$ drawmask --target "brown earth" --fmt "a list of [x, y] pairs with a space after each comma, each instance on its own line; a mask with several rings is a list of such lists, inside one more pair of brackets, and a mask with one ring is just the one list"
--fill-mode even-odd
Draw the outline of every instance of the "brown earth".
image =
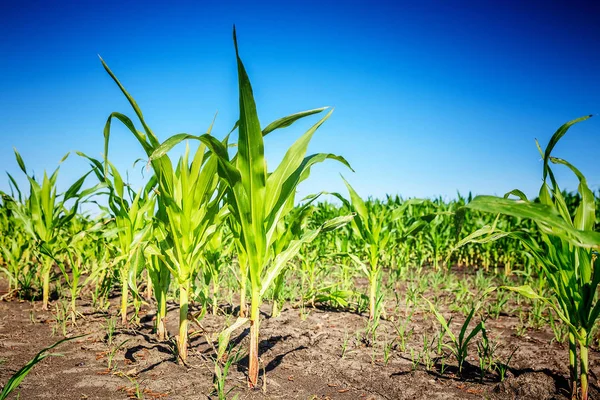
[[[488, 373], [481, 381], [475, 347], [470, 349], [468, 362], [462, 378], [458, 377], [456, 363], [451, 357], [442, 376], [439, 362], [428, 369], [424, 362], [413, 363], [411, 353], [423, 348], [423, 334], [431, 336], [439, 329], [436, 321], [424, 307], [413, 315], [409, 326], [414, 330], [403, 353], [397, 345], [392, 346], [387, 364], [383, 360], [383, 344], [394, 339], [392, 308], [379, 328], [378, 342], [373, 347], [356, 332], [363, 332], [367, 321], [366, 315], [316, 308], [297, 309], [286, 307], [278, 318], [267, 318], [269, 307], [265, 305], [261, 328], [261, 368], [266, 374], [266, 384], [262, 375], [260, 389], [246, 389], [246, 358], [231, 367], [226, 383], [227, 390], [233, 388], [226, 398], [256, 399], [566, 399], [568, 394], [567, 348], [552, 341], [553, 335], [550, 329], [528, 330], [519, 336], [515, 334], [519, 318], [510, 314], [486, 321], [488, 336], [498, 343], [498, 352], [504, 358], [517, 347], [504, 383], [495, 373]], [[87, 333], [87, 337], [64, 343], [56, 351], [64, 357], [49, 357], [37, 365], [9, 399], [39, 399], [197, 399], [218, 398], [213, 392], [213, 347], [206, 341], [206, 335], [219, 331], [234, 321], [233, 317], [207, 315], [197, 324], [191, 324], [192, 338], [188, 366], [177, 365], [172, 344], [158, 342], [152, 333], [152, 314], [149, 308], [142, 309], [141, 324], [138, 328], [117, 327], [110, 347], [106, 341], [108, 314], [95, 311], [87, 303], [79, 303], [82, 315], [75, 326], [68, 325], [68, 335]], [[56, 326], [54, 313], [39, 310], [40, 304], [13, 300], [0, 302], [0, 380], [2, 384], [40, 350], [61, 338], [61, 334], [51, 335]], [[600, 399], [598, 376], [600, 369], [600, 353], [590, 351], [591, 399]], [[177, 332], [177, 306], [169, 304], [168, 332]], [[232, 343], [245, 345], [248, 340], [248, 329], [232, 334]], [[113, 370], [107, 370], [109, 352], [122, 343], [122, 347], [114, 352]], [[395, 319], [400, 322], [404, 317], [401, 309]], [[455, 320], [463, 322], [464, 317], [456, 312]], [[342, 357], [343, 342], [348, 344], [346, 354]], [[457, 330], [459, 325], [453, 322], [452, 327]]]

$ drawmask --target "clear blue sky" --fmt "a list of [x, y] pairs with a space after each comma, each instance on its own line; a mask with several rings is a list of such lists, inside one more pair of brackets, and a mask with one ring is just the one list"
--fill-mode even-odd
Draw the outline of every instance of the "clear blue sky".
[[[600, 9], [599, 2], [533, 1], [480, 1], [359, 2], [349, 1], [262, 2], [192, 1], [170, 6], [149, 1], [51, 1], [2, 1], [0, 13], [0, 169], [21, 177], [11, 150], [14, 145], [36, 173], [53, 169], [64, 153], [77, 149], [100, 158], [102, 151], [102, 131], [109, 112], [118, 111], [134, 116], [132, 110], [101, 66], [97, 54], [102, 56], [135, 98], [160, 140], [179, 132], [203, 133], [218, 110], [215, 134], [221, 138], [237, 119], [237, 85], [231, 25], [236, 24], [241, 54], [253, 85], [262, 125], [290, 113], [321, 106], [335, 106], [334, 114], [314, 137], [309, 152], [334, 152], [347, 158], [357, 172], [349, 172], [332, 162], [314, 167], [312, 177], [301, 186], [301, 195], [324, 190], [346, 192], [338, 173], [343, 173], [361, 195], [383, 197], [386, 193], [407, 196], [455, 196], [456, 191], [498, 195], [516, 187], [534, 196], [540, 184], [541, 166], [533, 138], [545, 143], [562, 122], [600, 111]], [[597, 147], [600, 130], [600, 115], [573, 128], [554, 152], [582, 169], [594, 189], [600, 188]], [[122, 170], [129, 169], [132, 183], [141, 182], [140, 168], [131, 169], [134, 160], [144, 155], [132, 134], [115, 127], [109, 156]], [[266, 138], [267, 159], [272, 167], [286, 149], [317, 117]], [[63, 188], [82, 173], [87, 165], [73, 156], [62, 165], [60, 182]], [[558, 173], [568, 190], [577, 188], [569, 173]], [[7, 177], [0, 178], [0, 189], [8, 189]]]

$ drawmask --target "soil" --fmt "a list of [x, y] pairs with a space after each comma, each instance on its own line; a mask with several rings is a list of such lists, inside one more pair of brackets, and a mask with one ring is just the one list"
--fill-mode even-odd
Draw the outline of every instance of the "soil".
[[[388, 306], [388, 313], [378, 329], [380, 334], [375, 345], [362, 337], [368, 319], [367, 315], [322, 308], [293, 308], [287, 305], [278, 318], [268, 318], [270, 307], [264, 304], [260, 335], [261, 381], [258, 389], [247, 389], [246, 380], [247, 357], [231, 366], [226, 382], [227, 398], [252, 399], [538, 399], [568, 399], [567, 347], [555, 342], [551, 329], [529, 330], [516, 334], [519, 318], [514, 314], [486, 320], [487, 335], [498, 344], [497, 354], [505, 358], [516, 348], [505, 379], [502, 383], [496, 373], [489, 373], [481, 380], [475, 346], [470, 349], [463, 375], [459, 376], [455, 359], [449, 358], [443, 375], [439, 360], [431, 366], [422, 361], [413, 362], [413, 357], [423, 346], [423, 334], [433, 337], [439, 326], [428, 310], [422, 308], [413, 314], [409, 328], [414, 329], [402, 352], [397, 343], [390, 347], [389, 358], [384, 362], [384, 343], [392, 342], [395, 323], [406, 317], [401, 310]], [[35, 367], [9, 399], [196, 399], [219, 398], [213, 393], [214, 349], [206, 338], [233, 322], [234, 317], [205, 315], [198, 324], [192, 323], [188, 366], [178, 365], [171, 342], [158, 342], [153, 333], [153, 314], [149, 306], [142, 309], [140, 326], [122, 327], [118, 324], [109, 346], [107, 334], [107, 321], [112, 315], [92, 309], [89, 303], [79, 302], [80, 313], [76, 326], [67, 325], [67, 335], [89, 334], [84, 337], [64, 343], [54, 350], [63, 357], [48, 357]], [[40, 350], [62, 338], [62, 332], [52, 332], [58, 327], [54, 313], [40, 310], [40, 302], [21, 302], [14, 300], [0, 302], [0, 383], [4, 383]], [[600, 369], [600, 353], [590, 351], [590, 399], [600, 399], [598, 376]], [[169, 303], [168, 332], [177, 332], [177, 305]], [[245, 347], [249, 338], [248, 329], [234, 332], [231, 343]], [[451, 328], [458, 330], [464, 316], [455, 312]], [[107, 369], [109, 358], [114, 354], [111, 370]], [[348, 349], [342, 358], [344, 341]]]

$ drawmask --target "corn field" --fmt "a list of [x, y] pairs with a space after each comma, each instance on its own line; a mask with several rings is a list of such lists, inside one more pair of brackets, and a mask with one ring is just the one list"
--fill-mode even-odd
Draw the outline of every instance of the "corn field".
[[[317, 316], [346, 315], [356, 321], [346, 326], [333, 351], [340, 363], [362, 354], [372, 354], [359, 359], [365, 370], [398, 364], [408, 375], [424, 371], [440, 381], [453, 383], [454, 396], [488, 396], [489, 390], [536, 366], [521, 355], [519, 346], [499, 346], [502, 335], [513, 335], [516, 341], [538, 334], [561, 355], [555, 374], [567, 383], [556, 388], [556, 396], [586, 400], [598, 395], [600, 331], [599, 327], [600, 237], [595, 211], [600, 199], [577, 168], [577, 160], [562, 160], [553, 151], [559, 139], [566, 141], [589, 116], [570, 121], [558, 128], [548, 143], [536, 143], [542, 160], [540, 193], [532, 199], [516, 188], [503, 197], [462, 195], [450, 200], [442, 198], [365, 198], [352, 187], [352, 165], [332, 147], [331, 153], [307, 154], [313, 135], [328, 135], [331, 108], [317, 108], [291, 114], [265, 125], [260, 123], [250, 80], [243, 63], [234, 30], [240, 113], [230, 132], [214, 132], [210, 122], [202, 135], [182, 133], [167, 137], [153, 131], [126, 85], [104, 60], [100, 60], [116, 96], [124, 96], [132, 108], [128, 112], [113, 112], [97, 133], [105, 138], [101, 158], [79, 152], [63, 157], [59, 165], [76, 156], [85, 160], [89, 168], [62, 193], [56, 184], [60, 169], [35, 175], [16, 148], [13, 155], [24, 178], [8, 175], [9, 192], [0, 194], [0, 296], [5, 304], [24, 302], [31, 310], [32, 321], [39, 312], [52, 328], [48, 336], [70, 337], [93, 333], [105, 374], [122, 380], [122, 398], [177, 398], [177, 385], [163, 390], [142, 381], [143, 372], [127, 373], [128, 331], [143, 334], [141, 348], [160, 348], [172, 354], [161, 366], [179, 375], [205, 367], [210, 379], [204, 398], [270, 398], [271, 383], [283, 370], [266, 362], [274, 333], [293, 321], [307, 338], [305, 347], [318, 346], [318, 334], [313, 334]], [[145, 185], [135, 188], [111, 160], [111, 135], [114, 124], [123, 125], [145, 152], [148, 174]], [[337, 163], [345, 169], [342, 179], [348, 191], [342, 193], [319, 193], [298, 199], [297, 189], [321, 163]], [[279, 165], [269, 163], [264, 155], [271, 135], [284, 135], [291, 124], [308, 127], [287, 150]], [[577, 192], [563, 191], [553, 172], [560, 167], [571, 172], [578, 182]], [[14, 398], [18, 386], [6, 384], [0, 398]], [[361, 384], [358, 380], [350, 393], [358, 399]], [[93, 330], [87, 328], [95, 317], [103, 322]], [[343, 399], [345, 387], [330, 386]], [[499, 329], [502, 318], [515, 322]], [[397, 371], [384, 372], [391, 381]]]

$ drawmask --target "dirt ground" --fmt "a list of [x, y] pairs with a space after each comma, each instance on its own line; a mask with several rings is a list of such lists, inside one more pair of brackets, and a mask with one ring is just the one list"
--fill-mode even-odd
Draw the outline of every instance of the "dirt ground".
[[[252, 390], [246, 388], [247, 357], [231, 367], [226, 383], [227, 390], [232, 389], [226, 398], [253, 399], [527, 399], [566, 399], [568, 394], [567, 348], [564, 344], [550, 343], [553, 335], [550, 329], [529, 330], [518, 336], [514, 333], [519, 318], [513, 314], [486, 321], [488, 336], [498, 343], [498, 352], [506, 357], [516, 348], [506, 379], [502, 383], [496, 375], [488, 374], [481, 380], [475, 348], [471, 348], [463, 376], [459, 378], [455, 360], [449, 359], [445, 373], [441, 375], [439, 361], [429, 368], [421, 361], [413, 362], [415, 349], [423, 348], [423, 334], [433, 334], [437, 328], [435, 320], [425, 308], [414, 313], [410, 325], [413, 331], [403, 352], [395, 345], [390, 347], [389, 358], [384, 362], [383, 345], [370, 345], [355, 332], [363, 332], [368, 316], [333, 310], [314, 308], [299, 309], [287, 306], [278, 318], [268, 318], [269, 307], [265, 305], [261, 328], [260, 352], [263, 371], [260, 388]], [[64, 343], [54, 351], [63, 357], [49, 357], [36, 366], [10, 398], [31, 399], [196, 399], [219, 398], [213, 393], [214, 351], [204, 335], [219, 331], [234, 320], [230, 317], [206, 315], [199, 324], [191, 324], [192, 333], [189, 366], [177, 365], [172, 344], [158, 342], [152, 333], [153, 315], [149, 308], [142, 309], [141, 326], [124, 329], [117, 324], [110, 347], [107, 342], [107, 321], [110, 315], [93, 310], [87, 302], [78, 304], [83, 315], [75, 327], [68, 324], [68, 335], [85, 334], [89, 336]], [[39, 310], [40, 304], [13, 300], [0, 302], [0, 380], [2, 384], [40, 350], [62, 338], [62, 331], [52, 336], [56, 323], [53, 313]], [[600, 353], [592, 351], [590, 355], [591, 399], [600, 399], [598, 376], [600, 369]], [[381, 344], [394, 339], [393, 320], [382, 320], [379, 330]], [[176, 332], [178, 313], [176, 304], [169, 304], [168, 332]], [[232, 343], [245, 345], [249, 339], [247, 329], [232, 334]], [[112, 370], [106, 368], [112, 356]], [[342, 358], [343, 343], [348, 348]], [[455, 320], [465, 320], [458, 313]], [[458, 330], [458, 321], [451, 326]]]

